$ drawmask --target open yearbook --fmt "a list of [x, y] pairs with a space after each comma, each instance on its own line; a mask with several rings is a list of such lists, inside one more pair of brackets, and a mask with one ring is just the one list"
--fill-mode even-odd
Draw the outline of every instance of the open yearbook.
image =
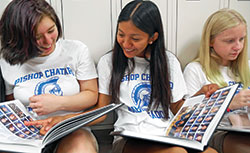
[[110, 134], [115, 135], [134, 138], [142, 139], [164, 143], [180, 146], [197, 150], [203, 151], [207, 145], [209, 140], [224, 114], [234, 95], [239, 85], [237, 84], [222, 88], [213, 93], [209, 98], [206, 98], [204, 94], [197, 96], [189, 98], [186, 100], [178, 112], [171, 121], [166, 130], [166, 135], [152, 135], [130, 131], [122, 130], [124, 131], [115, 131]]
[[20, 152], [31, 153], [37, 153], [41, 152], [46, 145], [51, 143], [78, 129], [87, 124], [100, 117], [117, 108], [123, 104], [110, 104], [104, 107], [70, 118], [59, 123], [52, 127], [44, 136], [39, 133], [40, 128], [35, 126], [25, 126], [23, 121], [30, 121], [35, 120], [29, 112], [19, 100], [7, 101], [9, 102], [0, 103], [0, 151]]

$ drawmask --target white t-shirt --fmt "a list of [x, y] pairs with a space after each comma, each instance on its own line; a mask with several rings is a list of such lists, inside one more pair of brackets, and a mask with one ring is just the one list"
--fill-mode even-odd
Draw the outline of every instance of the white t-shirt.
[[[114, 126], [116, 132], [117, 131], [123, 129], [132, 131], [157, 135], [165, 135], [166, 130], [169, 120], [163, 120], [164, 117], [162, 108], [158, 108], [157, 110], [152, 110], [148, 112], [146, 110], [148, 107], [150, 96], [151, 89], [150, 85], [149, 62], [142, 58], [135, 57], [135, 67], [134, 71], [130, 75], [130, 81], [128, 81], [128, 74], [126, 71], [120, 86], [120, 102], [126, 104], [116, 110], [118, 118]], [[183, 77], [179, 61], [177, 59], [172, 53], [166, 51], [169, 62], [171, 81], [171, 87], [173, 99], [172, 102], [176, 102], [184, 97], [187, 93], [185, 82]], [[99, 62], [97, 67], [99, 80], [99, 93], [109, 95], [109, 85], [111, 76], [110, 75], [112, 68], [112, 51], [102, 57]], [[173, 117], [172, 113], [170, 113], [170, 117]]]
[[[5, 60], [1, 59], [0, 62], [2, 71], [6, 86], [6, 94], [9, 95], [13, 93], [15, 99], [19, 99], [25, 106], [29, 105], [29, 97], [34, 95], [38, 95], [48, 93], [60, 96], [73, 95], [79, 93], [80, 89], [79, 84], [77, 80], [87, 80], [92, 79], [97, 77], [96, 69], [92, 58], [86, 45], [79, 41], [71, 40], [59, 40], [56, 44], [56, 48], [50, 55], [42, 57], [37, 57], [32, 59], [21, 65], [16, 65], [12, 66], [8, 64]], [[54, 115], [58, 115], [63, 112], [58, 112], [46, 115], [40, 117], [43, 118]]]
[[[207, 79], [206, 75], [202, 69], [202, 67], [200, 63], [198, 62], [191, 62], [185, 67], [184, 72], [184, 76], [189, 94], [189, 95], [193, 95], [203, 86], [207, 84], [211, 84], [211, 82]], [[225, 81], [228, 85], [232, 85], [236, 83], [230, 75], [231, 71], [225, 66], [221, 66], [220, 69], [222, 75]], [[229, 114], [225, 115], [221, 123], [221, 124], [226, 125], [228, 125], [229, 124], [228, 115]], [[237, 93], [243, 88], [242, 83], [241, 86], [238, 88]], [[250, 62], [249, 60], [249, 64], [250, 66]], [[250, 87], [247, 88], [250, 89]]]

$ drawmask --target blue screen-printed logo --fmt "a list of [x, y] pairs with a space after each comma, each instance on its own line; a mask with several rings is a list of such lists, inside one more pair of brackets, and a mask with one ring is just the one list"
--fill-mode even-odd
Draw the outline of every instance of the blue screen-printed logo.
[[33, 94], [38, 95], [39, 95], [47, 93], [59, 96], [62, 96], [63, 94], [63, 93], [58, 83], [57, 83], [59, 79], [59, 78], [60, 77], [57, 76], [53, 77], [45, 81], [43, 81], [37, 84], [34, 92], [36, 92]]
[[133, 101], [135, 106], [128, 107], [128, 110], [134, 113], [140, 113], [146, 111], [149, 116], [150, 117], [154, 119], [156, 118], [159, 119], [164, 118], [164, 114], [162, 110], [148, 110], [148, 106], [150, 101], [151, 93], [151, 87], [150, 83], [147, 83], [143, 82], [138, 84], [133, 88], [133, 90], [131, 94], [132, 101]]
[[146, 83], [142, 82], [142, 83], [137, 84], [134, 88], [131, 95], [132, 101], [134, 102], [135, 106], [130, 107], [130, 111], [134, 112], [138, 112], [147, 111], [150, 100], [151, 88], [151, 87], [150, 83]]

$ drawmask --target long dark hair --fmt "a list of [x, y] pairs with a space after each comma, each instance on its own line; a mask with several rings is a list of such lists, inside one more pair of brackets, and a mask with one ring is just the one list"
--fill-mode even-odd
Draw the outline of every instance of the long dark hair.
[[[146, 51], [150, 51], [150, 60], [148, 60], [144, 54], [144, 58], [149, 61], [150, 65], [150, 74], [151, 92], [151, 96], [149, 106], [150, 109], [157, 108], [161, 105], [163, 109], [166, 120], [169, 116], [169, 110], [170, 104], [172, 97], [170, 86], [170, 79], [168, 65], [165, 48], [164, 41], [164, 36], [161, 17], [160, 13], [157, 6], [151, 1], [136, 0], [127, 4], [122, 10], [119, 16], [118, 21], [116, 34], [118, 30], [118, 24], [123, 21], [132, 21], [135, 26], [146, 33], [151, 37], [153, 36], [156, 31], [159, 34], [158, 39], [153, 42], [153, 44], [147, 46]], [[113, 66], [111, 75], [112, 73], [110, 84], [110, 92], [112, 95], [112, 102], [119, 102], [120, 84], [126, 69], [130, 73], [134, 70], [134, 65], [132, 68], [128, 66], [129, 61], [132, 60], [132, 64], [134, 59], [128, 59], [124, 54], [116, 39], [113, 50], [112, 64]]]
[[1, 18], [0, 23], [0, 32], [1, 48], [0, 53], [5, 60], [12, 65], [17, 64], [22, 64], [28, 60], [39, 55], [42, 52], [37, 48], [36, 37], [36, 29], [38, 24], [43, 17], [47, 16], [51, 18], [55, 23], [57, 27], [58, 31], [58, 38], [62, 36], [62, 31], [60, 22], [53, 8], [44, 0], [12, 0], [5, 9]]

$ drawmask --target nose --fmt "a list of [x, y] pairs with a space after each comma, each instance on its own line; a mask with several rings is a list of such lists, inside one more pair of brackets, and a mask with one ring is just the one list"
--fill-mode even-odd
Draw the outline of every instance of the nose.
[[48, 45], [46, 44], [51, 44], [53, 40], [52, 39], [49, 34], [44, 34], [42, 41], [42, 44]]
[[236, 41], [233, 47], [233, 50], [237, 51], [241, 49], [242, 49], [244, 42]]
[[132, 45], [131, 40], [127, 38], [124, 39], [122, 44], [124, 48], [130, 48]]

